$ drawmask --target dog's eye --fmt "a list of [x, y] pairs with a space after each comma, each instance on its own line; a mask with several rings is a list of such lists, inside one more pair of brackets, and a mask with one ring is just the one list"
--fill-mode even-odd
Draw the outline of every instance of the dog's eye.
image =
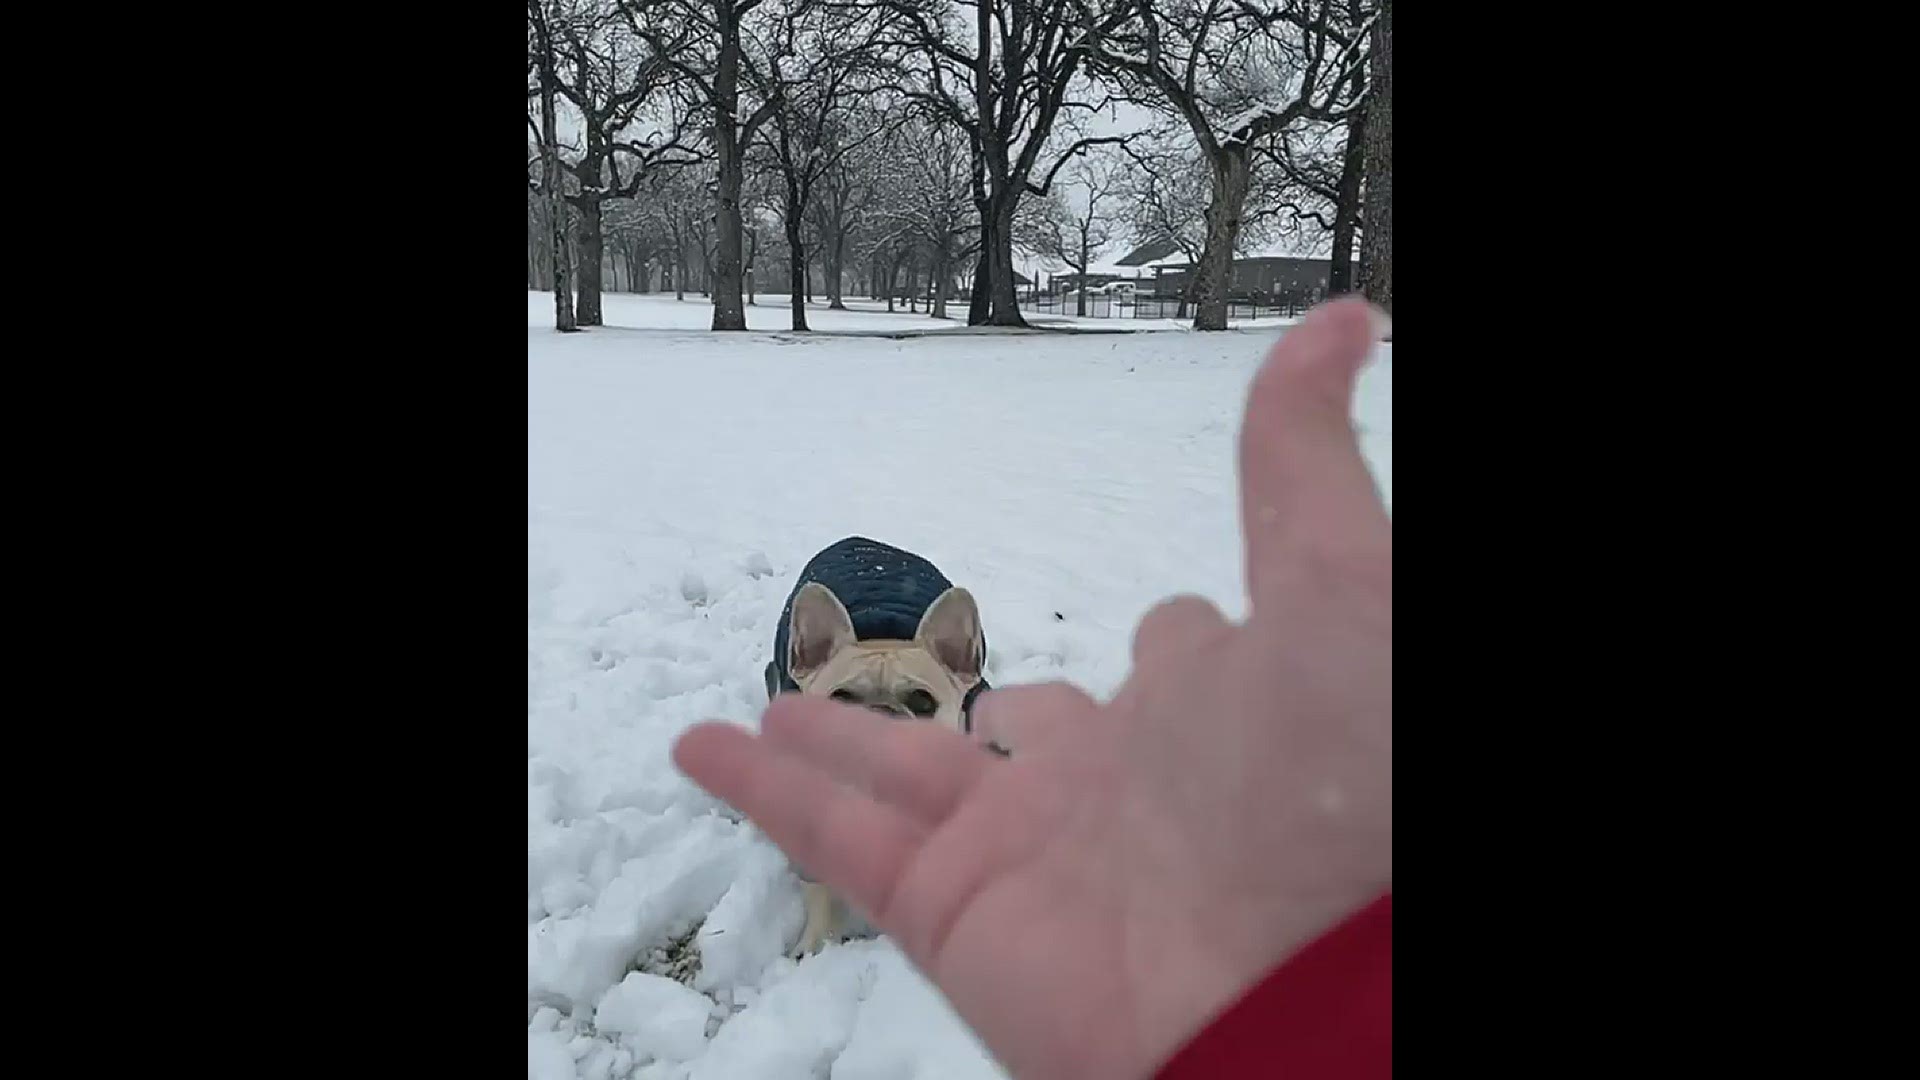
[[919, 717], [926, 717], [934, 715], [938, 708], [938, 703], [928, 691], [921, 689], [915, 689], [907, 694], [904, 699], [904, 703], [910, 712]]
[[845, 689], [836, 689], [831, 693], [831, 698], [836, 701], [849, 704], [858, 704], [860, 699], [850, 691]]

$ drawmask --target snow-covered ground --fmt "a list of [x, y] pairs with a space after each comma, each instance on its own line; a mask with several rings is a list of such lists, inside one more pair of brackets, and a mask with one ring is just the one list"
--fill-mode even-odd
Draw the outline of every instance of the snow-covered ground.
[[[765, 701], [762, 679], [781, 605], [801, 565], [826, 543], [856, 533], [917, 550], [978, 596], [990, 645], [989, 676], [998, 685], [1064, 677], [1104, 696], [1124, 677], [1132, 625], [1155, 600], [1177, 591], [1201, 592], [1234, 617], [1244, 612], [1234, 473], [1235, 438], [1246, 383], [1276, 331], [887, 338], [704, 333], [710, 310], [696, 298], [609, 297], [609, 327], [564, 337], [551, 331], [551, 297], [528, 295], [528, 1076], [694, 1080], [940, 1080], [1002, 1075], [936, 993], [885, 940], [840, 944], [797, 964], [782, 956], [801, 924], [798, 884], [778, 850], [672, 769], [667, 748], [678, 731], [707, 717], [753, 723]], [[1391, 346], [1383, 346], [1363, 379], [1357, 418], [1382, 491], [1391, 496]], [[866, 330], [939, 323], [923, 316], [810, 312], [821, 329]], [[785, 310], [762, 305], [748, 314], [752, 327], [785, 327]]]
[[[671, 292], [644, 294], [603, 294], [603, 316], [607, 327], [660, 329], [709, 330], [712, 318], [711, 301], [691, 291], [684, 301], [675, 301]], [[819, 301], [807, 307], [810, 329], [833, 332], [892, 332], [906, 330], [921, 332], [965, 328], [965, 302], [951, 306], [955, 319], [937, 320], [924, 313], [908, 314], [901, 303], [897, 313], [886, 313], [884, 301], [862, 299], [848, 299], [849, 311], [832, 311]], [[786, 331], [791, 325], [788, 296], [761, 294], [754, 305], [745, 308], [750, 330]], [[553, 326], [552, 293], [529, 293], [529, 328]]]
[[[808, 324], [813, 331], [857, 334], [965, 332], [966, 301], [950, 301], [948, 320], [934, 319], [923, 310], [910, 314], [902, 302], [892, 314], [886, 311], [885, 302], [861, 298], [847, 298], [848, 311], [829, 310], [820, 300], [808, 305]], [[711, 302], [693, 291], [684, 301], [675, 301], [672, 293], [603, 295], [603, 320], [609, 328], [705, 330], [711, 326]], [[1026, 318], [1036, 326], [1070, 326], [1110, 330], [1189, 330], [1191, 320], [1132, 317], [1132, 307], [1116, 307], [1117, 317], [1073, 316], [1070, 300], [1064, 311], [1026, 311]], [[744, 308], [750, 330], [786, 331], [792, 326], [788, 296], [761, 294], [754, 305]], [[553, 326], [553, 303], [551, 293], [529, 293], [529, 328]], [[1233, 326], [1246, 328], [1275, 328], [1293, 324], [1297, 319], [1271, 316], [1250, 320], [1234, 320]]]

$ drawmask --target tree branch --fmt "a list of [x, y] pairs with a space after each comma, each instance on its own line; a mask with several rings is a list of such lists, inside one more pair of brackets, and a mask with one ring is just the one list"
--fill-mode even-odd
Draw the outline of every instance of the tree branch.
[[1033, 194], [1043, 196], [1047, 195], [1053, 180], [1059, 171], [1071, 158], [1084, 155], [1088, 148], [1098, 145], [1115, 145], [1126, 146], [1129, 141], [1139, 136], [1135, 134], [1123, 136], [1106, 136], [1080, 139], [1067, 148], [1048, 171], [1042, 184], [1035, 186], [1029, 181], [1026, 189]]

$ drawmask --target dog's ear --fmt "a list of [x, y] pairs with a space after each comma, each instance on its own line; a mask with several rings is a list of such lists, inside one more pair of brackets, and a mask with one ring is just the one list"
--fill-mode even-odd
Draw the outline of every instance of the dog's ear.
[[856, 636], [850, 616], [842, 603], [830, 589], [816, 582], [809, 582], [800, 588], [791, 607], [788, 644], [788, 672], [797, 682], [818, 670], [842, 647], [853, 642]]
[[965, 588], [950, 587], [937, 598], [923, 616], [913, 639], [944, 667], [969, 685], [980, 678], [984, 662], [984, 647], [979, 615], [974, 599]]

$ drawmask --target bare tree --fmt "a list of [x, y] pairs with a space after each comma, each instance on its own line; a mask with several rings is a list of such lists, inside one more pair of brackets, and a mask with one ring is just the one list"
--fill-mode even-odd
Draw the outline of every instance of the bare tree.
[[859, 130], [848, 122], [851, 106], [870, 89], [869, 77], [875, 73], [875, 47], [891, 21], [889, 12], [826, 6], [795, 8], [783, 14], [778, 30], [779, 40], [766, 61], [772, 85], [766, 97], [776, 105], [760, 136], [782, 189], [778, 207], [789, 250], [791, 326], [796, 331], [808, 330], [805, 307], [810, 287], [804, 227], [816, 184], [843, 158], [885, 130], [877, 124]]
[[[1283, 131], [1258, 152], [1273, 166], [1279, 182], [1264, 194], [1266, 205], [1275, 211], [1291, 214], [1295, 221], [1311, 221], [1331, 236], [1329, 290], [1336, 295], [1356, 291], [1355, 246], [1363, 214], [1362, 197], [1367, 120], [1370, 110], [1365, 103], [1367, 87], [1367, 64], [1354, 64], [1351, 75], [1350, 107], [1344, 124], [1310, 123], [1298, 131]], [[1356, 26], [1365, 25], [1366, 13], [1361, 0], [1347, 0], [1349, 20]]]
[[[1332, 294], [1339, 295], [1353, 291], [1357, 281], [1353, 271], [1354, 242], [1360, 221], [1364, 172], [1364, 156], [1369, 109], [1365, 103], [1367, 69], [1365, 65], [1356, 65], [1353, 74], [1353, 97], [1358, 103], [1350, 110], [1342, 140], [1341, 163], [1335, 194], [1335, 209], [1329, 286]], [[1357, 24], [1359, 12], [1359, 0], [1349, 0], [1350, 10]]]
[[1347, 0], [1286, 0], [1261, 4], [1248, 0], [1112, 0], [1104, 20], [1092, 15], [1082, 45], [1094, 51], [1096, 67], [1117, 77], [1137, 98], [1185, 119], [1211, 172], [1205, 247], [1195, 268], [1196, 330], [1225, 330], [1233, 261], [1252, 178], [1253, 148], [1305, 119], [1345, 119], [1339, 97], [1351, 87], [1350, 70], [1364, 59], [1360, 33], [1347, 24]]
[[530, 174], [527, 189], [529, 291], [550, 291], [553, 287], [553, 234], [548, 196], [538, 175], [546, 160], [544, 141], [529, 137], [527, 158]]
[[609, 203], [605, 215], [605, 228], [609, 245], [627, 268], [627, 284], [630, 291], [645, 293], [653, 291], [656, 280], [650, 270], [656, 261], [669, 266], [674, 258], [666, 220], [653, 196], [655, 185], [644, 185], [640, 198], [614, 200]]
[[[1182, 140], [1160, 132], [1156, 141], [1122, 148], [1131, 163], [1121, 203], [1136, 242], [1180, 253], [1190, 268], [1197, 264], [1205, 245], [1207, 226], [1205, 211], [1210, 183], [1210, 171], [1188, 139]], [[1190, 271], [1183, 279], [1176, 317], [1186, 319], [1192, 291], [1193, 276]]]
[[[830, 162], [816, 183], [817, 191], [809, 206], [824, 268], [826, 295], [830, 309], [844, 310], [843, 283], [847, 257], [866, 218], [885, 174], [891, 149], [882, 139], [855, 144]], [[853, 102], [841, 123], [849, 131], [886, 132], [899, 118], [886, 102], [864, 97]]]
[[547, 200], [557, 330], [564, 333], [577, 331], [573, 301], [573, 286], [566, 232], [567, 215], [555, 117], [555, 55], [552, 30], [542, 0], [528, 0], [529, 24], [529, 77], [536, 84], [529, 89], [529, 97], [538, 95], [542, 117], [534, 133], [541, 145], [543, 169], [540, 187]]
[[747, 306], [755, 306], [760, 266], [768, 264], [778, 264], [781, 253], [778, 249], [778, 238], [783, 235], [778, 211], [782, 196], [778, 177], [769, 171], [763, 170], [750, 174], [743, 189], [742, 203], [745, 255], [743, 278]]
[[660, 262], [671, 278], [676, 300], [684, 300], [691, 270], [689, 255], [700, 251], [703, 239], [703, 222], [710, 213], [711, 202], [705, 182], [696, 169], [662, 170], [649, 175], [636, 203], [648, 220], [650, 231], [658, 237]]
[[909, 112], [890, 125], [892, 136], [867, 160], [876, 186], [872, 220], [896, 246], [892, 253], [903, 260], [907, 252], [917, 248], [925, 257], [931, 294], [931, 315], [945, 319], [957, 261], [972, 247], [967, 241], [976, 229], [970, 184], [972, 160], [969, 140], [955, 128]]
[[527, 223], [528, 227], [527, 244], [527, 288], [531, 291], [544, 291], [547, 287], [547, 259], [545, 234], [546, 225], [541, 208], [545, 200], [530, 189], [527, 196]]
[[[778, 105], [778, 83], [771, 74], [764, 46], [769, 19], [752, 17], [764, 0], [666, 0], [670, 11], [691, 34], [687, 47], [670, 51], [660, 24], [646, 25], [640, 17], [642, 0], [617, 0], [636, 32], [673, 57], [672, 65], [711, 115], [705, 138], [717, 162], [711, 284], [714, 330], [746, 330], [742, 293], [743, 253], [741, 199], [746, 152], [760, 126], [772, 116]], [[783, 15], [808, 9], [816, 0], [783, 0], [777, 5]], [[753, 108], [743, 113], [743, 89]]]
[[1352, 290], [1353, 243], [1358, 234], [1361, 173], [1357, 167], [1358, 147], [1350, 141], [1356, 119], [1351, 114], [1345, 124], [1313, 123], [1293, 131], [1279, 133], [1271, 143], [1256, 152], [1262, 168], [1257, 170], [1249, 205], [1256, 208], [1249, 217], [1270, 217], [1282, 230], [1304, 230], [1311, 227], [1316, 237], [1305, 246], [1319, 247], [1329, 235], [1332, 239], [1330, 289], [1337, 294]]
[[[1053, 206], [1038, 225], [1035, 248], [1040, 254], [1053, 256], [1068, 265], [1078, 277], [1076, 315], [1086, 316], [1087, 270], [1093, 258], [1102, 254], [1115, 237], [1115, 230], [1110, 220], [1112, 208], [1118, 201], [1119, 177], [1110, 159], [1089, 156], [1070, 166], [1061, 179], [1061, 190], [1052, 198]], [[1104, 212], [1100, 206], [1103, 202], [1110, 204]]]
[[885, 298], [889, 314], [895, 311], [896, 300], [904, 295], [903, 272], [910, 272], [922, 243], [912, 231], [896, 223], [889, 223], [883, 227], [873, 229], [861, 236], [858, 255], [870, 265], [875, 297]]
[[1365, 271], [1362, 289], [1367, 298], [1390, 313], [1392, 306], [1392, 60], [1391, 0], [1379, 0], [1380, 8], [1370, 43], [1370, 68], [1371, 86], [1365, 135], [1365, 172], [1366, 178], [1364, 242], [1362, 263]]
[[613, 0], [544, 0], [555, 28], [557, 91], [577, 112], [581, 123], [581, 147], [567, 168], [576, 181], [569, 200], [578, 212], [578, 273], [577, 322], [583, 326], [600, 325], [604, 242], [603, 209], [608, 200], [633, 196], [647, 172], [659, 166], [692, 164], [700, 159], [685, 145], [688, 119], [684, 110], [666, 112], [657, 122], [648, 120], [642, 133], [632, 131], [648, 106], [661, 104], [657, 91], [673, 76], [671, 53], [686, 46], [689, 35], [683, 26], [649, 40], [634, 32], [634, 26], [657, 19], [666, 0], [627, 0], [624, 20]]
[[[974, 154], [973, 189], [982, 232], [969, 323], [1025, 326], [1017, 304], [1012, 250], [1014, 217], [1025, 194], [1046, 194], [1053, 175], [1068, 157], [1091, 145], [1123, 141], [1121, 136], [1084, 137], [1067, 146], [1037, 184], [1032, 181], [1064, 110], [1095, 107], [1068, 97], [1088, 53], [1077, 45], [1088, 10], [1080, 0], [975, 0], [971, 39], [948, 16], [948, 6], [931, 0], [885, 0], [906, 19], [904, 45], [919, 66], [902, 87], [943, 121], [957, 126], [969, 136]], [[1098, 31], [1118, 24], [1122, 15], [1109, 15], [1092, 25]]]
[[[912, 161], [916, 167], [913, 229], [930, 253], [930, 273], [934, 287], [932, 315], [947, 319], [947, 300], [952, 287], [956, 260], [978, 243], [978, 222], [973, 212], [970, 187], [971, 164], [968, 144], [951, 137], [951, 128], [926, 124], [919, 129], [924, 136]], [[970, 234], [974, 239], [971, 245], [966, 243]]]

